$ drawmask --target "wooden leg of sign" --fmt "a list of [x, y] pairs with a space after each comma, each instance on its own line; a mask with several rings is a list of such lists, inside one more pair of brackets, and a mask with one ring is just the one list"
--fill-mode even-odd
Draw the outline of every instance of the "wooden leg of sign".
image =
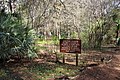
[[57, 52], [55, 52], [56, 58], [56, 62], [60, 61], [58, 59]]
[[76, 66], [78, 66], [78, 54], [76, 52]]
[[65, 63], [65, 54], [63, 52], [63, 63]]

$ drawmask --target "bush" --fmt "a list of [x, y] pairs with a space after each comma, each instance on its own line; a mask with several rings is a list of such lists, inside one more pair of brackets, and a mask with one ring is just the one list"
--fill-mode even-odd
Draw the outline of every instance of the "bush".
[[0, 59], [4, 59], [9, 58], [12, 56], [25, 57], [23, 56], [31, 57], [35, 57], [37, 56], [35, 52], [33, 47], [34, 45], [34, 38], [33, 40], [34, 36], [33, 38], [34, 35], [30, 35], [32, 34], [32, 28], [29, 27], [24, 25], [22, 22], [21, 24], [22, 20], [18, 18], [11, 15], [12, 14], [0, 13]]

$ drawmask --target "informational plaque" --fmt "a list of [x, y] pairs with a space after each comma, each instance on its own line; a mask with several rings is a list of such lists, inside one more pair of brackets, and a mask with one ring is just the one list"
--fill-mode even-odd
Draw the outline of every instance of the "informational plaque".
[[81, 40], [77, 39], [60, 39], [60, 52], [71, 53], [81, 53]]

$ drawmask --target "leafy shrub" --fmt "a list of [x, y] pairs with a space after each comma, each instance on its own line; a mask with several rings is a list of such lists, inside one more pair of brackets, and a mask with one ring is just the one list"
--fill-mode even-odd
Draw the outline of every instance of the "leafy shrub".
[[29, 27], [24, 25], [22, 22], [22, 20], [18, 18], [11, 15], [12, 14], [0, 13], [0, 59], [4, 59], [9, 58], [12, 56], [25, 57], [23, 56], [31, 57], [35, 57], [37, 56], [34, 50], [34, 42], [33, 38], [34, 38], [32, 34], [33, 30], [32, 32], [33, 29]]

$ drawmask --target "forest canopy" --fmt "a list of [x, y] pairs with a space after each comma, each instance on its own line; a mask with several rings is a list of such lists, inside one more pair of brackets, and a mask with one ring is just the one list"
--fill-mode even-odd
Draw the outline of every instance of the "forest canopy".
[[51, 39], [56, 40], [69, 38], [70, 39], [74, 39], [78, 38], [82, 40], [82, 48], [88, 49], [93, 48], [100, 48], [109, 44], [120, 45], [120, 1], [118, 0], [68, 0], [4, 0], [0, 1], [0, 58], [4, 58], [8, 56], [17, 55], [35, 56], [36, 56], [35, 51], [34, 45], [34, 41], [38, 36], [40, 40], [44, 40]]

